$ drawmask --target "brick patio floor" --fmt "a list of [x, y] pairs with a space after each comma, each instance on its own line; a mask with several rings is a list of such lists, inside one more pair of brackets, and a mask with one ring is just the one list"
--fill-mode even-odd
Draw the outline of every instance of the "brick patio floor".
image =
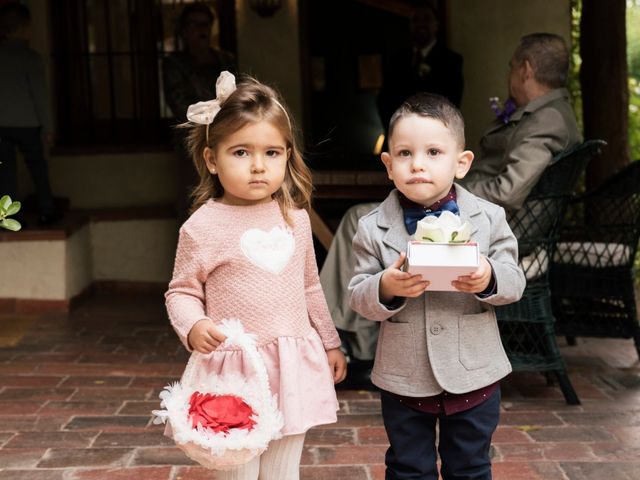
[[[70, 315], [46, 315], [18, 319], [29, 328], [16, 346], [0, 348], [0, 480], [140, 479], [145, 480], [211, 479], [213, 474], [192, 464], [150, 420], [150, 411], [158, 406], [157, 394], [165, 384], [178, 378], [187, 357], [167, 324], [161, 297], [157, 295], [121, 296], [98, 295], [87, 300]], [[502, 420], [494, 439], [494, 478], [498, 480], [629, 480], [640, 480], [640, 367], [631, 341], [586, 339], [576, 347], [561, 347], [570, 367], [570, 376], [583, 404], [567, 407], [557, 387], [548, 387], [540, 374], [512, 374], [503, 384]], [[377, 394], [358, 391], [340, 391], [339, 396], [342, 407], [338, 424], [310, 430], [303, 456], [302, 478], [336, 480], [371, 480], [384, 478], [383, 458], [386, 447]], [[15, 318], [0, 316], [0, 339], [15, 327]]]

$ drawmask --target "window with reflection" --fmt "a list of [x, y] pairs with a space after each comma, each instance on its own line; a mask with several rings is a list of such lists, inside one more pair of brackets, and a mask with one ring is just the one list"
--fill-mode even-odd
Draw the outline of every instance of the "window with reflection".
[[[105, 149], [169, 148], [169, 130], [174, 121], [162, 93], [162, 57], [182, 47], [177, 29], [177, 18], [182, 7], [197, 0], [73, 0], [58, 2], [51, 0], [49, 7], [53, 31], [52, 57], [54, 76], [55, 106], [57, 120], [58, 146], [70, 148], [98, 147]], [[234, 0], [205, 1], [215, 10], [218, 18], [213, 25], [212, 47], [236, 52]]]

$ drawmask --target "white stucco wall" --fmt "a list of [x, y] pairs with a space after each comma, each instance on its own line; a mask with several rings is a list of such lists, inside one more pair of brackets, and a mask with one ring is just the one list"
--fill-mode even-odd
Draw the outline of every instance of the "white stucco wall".
[[170, 280], [174, 260], [178, 229], [175, 219], [159, 219], [155, 220], [136, 220], [100, 221], [85, 225], [66, 239], [43, 241], [0, 241], [0, 257], [2, 261], [0, 272], [0, 299], [68, 300], [80, 294], [95, 281], [112, 281], [158, 283], [166, 284]]
[[91, 264], [89, 234], [89, 226], [85, 225], [65, 240], [0, 242], [0, 257], [2, 261], [2, 268], [0, 272], [0, 298], [9, 298], [51, 300], [67, 300], [77, 295], [91, 284]]
[[462, 104], [462, 109], [466, 122], [467, 144], [474, 149], [486, 126], [493, 116], [488, 104], [488, 97], [497, 96], [504, 100], [507, 95], [507, 84], [508, 64], [512, 54], [521, 36], [536, 32], [547, 32], [559, 34], [570, 44], [571, 19], [570, 0], [450, 0], [450, 10], [449, 41], [451, 48], [460, 53], [464, 59], [464, 72], [465, 86]]
[[274, 86], [280, 91], [291, 110], [299, 125], [302, 121], [302, 95], [300, 65], [298, 6], [298, 0], [283, 0], [281, 8], [272, 17], [262, 18], [249, 8], [247, 0], [236, 0], [238, 64], [241, 71], [254, 75], [260, 80]]
[[92, 276], [95, 281], [107, 280], [112, 281], [168, 283], [171, 277], [177, 239], [178, 226], [174, 219], [159, 219], [157, 220], [102, 221], [91, 223], [91, 240]]
[[0, 275], [0, 298], [33, 298], [51, 300], [62, 300], [66, 299], [65, 270], [65, 243], [62, 239], [53, 241], [11, 242], [0, 242], [0, 257], [2, 261], [2, 270], [5, 274]]
[[73, 298], [83, 292], [92, 282], [92, 261], [90, 243], [90, 225], [85, 225], [66, 240], [65, 249], [65, 299]]
[[[57, 155], [50, 158], [49, 167], [52, 189], [55, 196], [69, 199], [73, 209], [90, 209], [153, 206], [171, 206], [175, 203], [177, 183], [175, 179], [177, 161], [176, 154], [172, 152], [150, 153]], [[18, 192], [22, 194], [33, 191], [30, 177], [23, 162], [18, 162], [19, 176]]]

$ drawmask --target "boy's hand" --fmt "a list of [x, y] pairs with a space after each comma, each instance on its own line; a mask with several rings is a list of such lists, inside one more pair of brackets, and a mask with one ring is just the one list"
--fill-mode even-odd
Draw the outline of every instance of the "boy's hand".
[[345, 379], [347, 371], [347, 364], [346, 359], [342, 351], [338, 348], [334, 348], [326, 351], [330, 368], [333, 375], [333, 380], [335, 384], [339, 383]]
[[199, 353], [206, 354], [210, 353], [218, 347], [227, 338], [215, 325], [211, 320], [207, 319], [200, 320], [193, 326], [188, 335], [188, 342], [191, 348]]
[[414, 275], [400, 270], [406, 257], [406, 253], [402, 252], [397, 260], [383, 272], [380, 282], [380, 302], [384, 304], [389, 304], [396, 297], [418, 297], [428, 288], [429, 282], [422, 279], [422, 276], [418, 274]]
[[480, 264], [479, 269], [467, 276], [460, 276], [457, 281], [453, 281], [452, 284], [456, 289], [462, 292], [475, 293], [483, 292], [488, 286], [492, 277], [492, 268], [486, 257], [482, 256], [480, 258]]

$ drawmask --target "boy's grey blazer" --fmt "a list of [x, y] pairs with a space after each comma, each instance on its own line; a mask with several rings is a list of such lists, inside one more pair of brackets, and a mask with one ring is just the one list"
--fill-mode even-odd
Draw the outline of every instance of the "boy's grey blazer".
[[472, 224], [472, 240], [479, 244], [481, 254], [487, 257], [492, 266], [497, 282], [497, 294], [482, 299], [472, 294], [457, 292], [428, 292], [416, 298], [397, 298], [390, 307], [379, 302], [379, 285], [383, 270], [396, 261], [401, 252], [405, 251], [409, 236], [406, 231], [396, 189], [375, 210], [360, 219], [353, 245], [356, 261], [354, 275], [349, 285], [352, 308], [367, 319], [382, 321], [372, 378], [373, 383], [382, 389], [402, 395], [418, 397], [435, 395], [445, 390], [452, 393], [465, 393], [489, 385], [504, 377], [512, 370], [501, 341], [493, 306], [511, 303], [521, 298], [525, 285], [525, 277], [518, 266], [517, 242], [506, 221], [503, 208], [475, 196], [460, 186], [455, 185], [461, 220]]

